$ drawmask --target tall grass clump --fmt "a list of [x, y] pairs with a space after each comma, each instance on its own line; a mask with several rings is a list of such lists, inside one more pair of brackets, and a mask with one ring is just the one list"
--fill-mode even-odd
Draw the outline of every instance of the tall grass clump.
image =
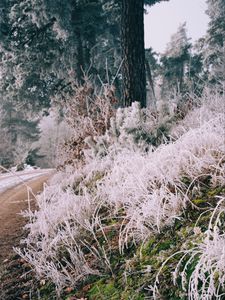
[[[179, 251], [175, 253], [164, 262], [156, 277], [155, 284], [153, 288], [153, 299], [158, 299], [160, 294], [159, 291], [160, 283], [159, 276], [166, 264], [174, 257], [182, 254], [173, 273], [174, 284], [178, 284], [179, 281], [183, 290], [186, 294], [188, 299], [192, 300], [215, 299], [224, 299], [225, 291], [225, 262], [224, 258], [225, 252], [225, 242], [224, 223], [225, 207], [224, 205], [225, 197], [218, 197], [218, 202], [216, 206], [212, 211], [207, 229], [203, 232], [199, 231], [200, 237], [200, 241], [195, 241], [191, 249]], [[190, 269], [192, 269], [191, 275], [190, 273]]]
[[[191, 251], [191, 256], [184, 268], [187, 269], [189, 264], [193, 261], [196, 256], [198, 257], [198, 261], [192, 273], [188, 283], [188, 291], [189, 299], [193, 300], [202, 299], [223, 299], [225, 292], [225, 243], [224, 220], [225, 209], [224, 204], [225, 198], [221, 198], [212, 214], [207, 231], [205, 232], [205, 236], [202, 243], [196, 245], [196, 248]], [[185, 278], [185, 270], [182, 273]]]

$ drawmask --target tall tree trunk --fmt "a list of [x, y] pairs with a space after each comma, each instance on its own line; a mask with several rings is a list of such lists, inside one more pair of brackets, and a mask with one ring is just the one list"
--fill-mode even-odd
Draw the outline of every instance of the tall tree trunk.
[[76, 32], [77, 42], [77, 71], [76, 69], [77, 80], [79, 84], [82, 84], [84, 81], [83, 76], [84, 78], [84, 73], [83, 73], [85, 68], [84, 67], [84, 55], [83, 50], [82, 37], [80, 32], [78, 31]]
[[184, 62], [181, 62], [181, 64], [179, 72], [179, 80], [178, 78], [179, 82], [179, 86], [178, 88], [179, 92], [182, 92], [183, 88], [184, 76]]
[[123, 65], [122, 69], [123, 81], [123, 98], [125, 106], [129, 106], [133, 101], [137, 101], [141, 103], [141, 107], [146, 107], [146, 84], [145, 61], [144, 38], [144, 0], [122, 0], [121, 35], [122, 51]]
[[83, 39], [83, 32], [82, 27], [83, 25], [82, 10], [79, 4], [75, 1], [75, 2], [72, 14], [71, 21], [74, 28], [74, 33], [76, 40], [76, 78], [79, 84], [83, 84], [84, 80], [83, 78], [84, 76], [83, 72], [85, 68], [84, 63], [84, 58]]

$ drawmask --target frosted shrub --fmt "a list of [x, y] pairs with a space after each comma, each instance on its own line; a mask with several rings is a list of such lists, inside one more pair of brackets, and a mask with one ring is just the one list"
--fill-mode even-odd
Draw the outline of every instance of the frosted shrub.
[[63, 103], [63, 110], [65, 115], [65, 119], [73, 130], [73, 134], [70, 140], [66, 142], [61, 159], [63, 161], [62, 165], [72, 164], [78, 166], [84, 164], [85, 158], [84, 154], [85, 150], [88, 146], [85, 140], [88, 139], [92, 140], [96, 137], [104, 134], [109, 127], [110, 118], [114, 115], [114, 110], [113, 105], [116, 100], [114, 94], [114, 87], [107, 84], [102, 86], [101, 90], [96, 90], [90, 80], [85, 75], [84, 82], [82, 85], [73, 82], [69, 93], [64, 92], [63, 99], [54, 99], [60, 103]]
[[85, 140], [90, 149], [85, 150], [86, 157], [88, 157], [92, 160], [97, 157], [101, 157], [113, 153], [117, 153], [125, 149], [129, 149], [135, 151], [150, 151], [154, 147], [158, 146], [162, 141], [166, 140], [166, 136], [168, 129], [165, 127], [169, 126], [168, 122], [168, 118], [162, 118], [157, 114], [153, 115], [148, 109], [141, 109], [139, 102], [133, 102], [130, 107], [122, 108], [118, 108], [114, 116], [110, 120], [110, 126], [104, 135], [92, 137], [88, 136]]
[[223, 118], [218, 116], [217, 118], [206, 123], [198, 129], [191, 130], [184, 134], [180, 139], [173, 143], [159, 146], [154, 152], [145, 153], [135, 152], [123, 152], [115, 158], [112, 169], [104, 179], [101, 186], [100, 193], [112, 206], [118, 207], [122, 206], [126, 213], [127, 224], [123, 230], [124, 241], [126, 242], [129, 235], [141, 241], [155, 231], [159, 231], [166, 224], [171, 224], [185, 206], [190, 196], [187, 192], [187, 186], [182, 182], [182, 178], [189, 178], [192, 182], [197, 181], [198, 177], [211, 176], [211, 183], [215, 186], [224, 182], [224, 167], [222, 160], [224, 157], [224, 142], [221, 138], [224, 131], [223, 122]]
[[171, 117], [168, 115], [162, 118], [161, 114], [154, 114], [147, 109], [141, 109], [138, 102], [134, 102], [130, 107], [114, 109], [113, 105], [116, 101], [114, 87], [107, 84], [102, 86], [101, 91], [96, 91], [89, 79], [86, 78], [83, 85], [74, 85], [72, 95], [67, 96], [64, 100], [66, 107], [65, 113], [67, 121], [74, 130], [73, 138], [65, 144], [64, 159], [66, 163], [88, 163], [94, 159], [103, 157], [113, 151], [114, 154], [124, 148], [131, 149], [141, 149], [145, 151], [157, 146], [168, 138], [167, 133], [170, 126]]
[[[35, 269], [39, 276], [51, 279], [56, 285], [59, 290], [66, 285], [75, 284], [89, 274], [108, 273], [114, 274], [111, 262], [112, 250], [116, 243], [122, 253], [131, 243], [142, 243], [150, 236], [160, 231], [166, 226], [173, 224], [191, 200], [193, 193], [197, 194], [201, 192], [201, 186], [207, 178], [213, 188], [224, 183], [224, 161], [225, 153], [223, 136], [224, 132], [224, 116], [219, 106], [212, 112], [214, 107], [208, 106], [208, 116], [199, 123], [189, 127], [188, 123], [184, 119], [185, 129], [183, 134], [179, 134], [177, 140], [164, 143], [154, 148], [148, 145], [147, 152], [145, 146], [146, 140], [140, 140], [137, 144], [133, 140], [133, 135], [129, 133], [129, 129], [138, 129], [143, 128], [147, 132], [157, 127], [155, 119], [142, 111], [135, 102], [132, 107], [118, 111], [106, 133], [98, 136], [104, 140], [108, 137], [108, 145], [105, 149], [104, 155], [98, 155], [99, 148], [95, 153], [86, 152], [85, 164], [80, 168], [66, 168], [65, 172], [57, 174], [52, 183], [37, 200], [38, 210], [33, 213], [28, 211], [24, 214], [31, 219], [28, 225], [29, 234], [25, 242], [24, 249], [20, 253]], [[91, 152], [96, 146], [97, 140], [89, 140]], [[116, 236], [113, 241], [107, 234], [115, 229]], [[206, 244], [202, 244], [202, 248], [206, 249]], [[196, 110], [191, 113], [196, 116]], [[116, 226], [111, 220], [116, 220]]]

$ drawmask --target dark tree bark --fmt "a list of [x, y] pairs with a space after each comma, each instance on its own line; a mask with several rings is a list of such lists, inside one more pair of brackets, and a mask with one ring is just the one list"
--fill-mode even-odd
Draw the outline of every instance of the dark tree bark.
[[79, 84], [83, 84], [84, 81], [83, 76], [84, 78], [84, 73], [83, 73], [85, 69], [84, 62], [84, 55], [83, 50], [82, 37], [80, 32], [78, 31], [76, 32], [77, 42], [77, 71], [76, 69], [77, 80]]
[[83, 13], [81, 8], [75, 1], [74, 9], [72, 15], [72, 21], [71, 19], [74, 29], [74, 33], [76, 40], [76, 77], [77, 81], [79, 84], [83, 84], [84, 80], [84, 73], [83, 73], [85, 69], [84, 60], [83, 33], [82, 27], [83, 23]]
[[123, 78], [123, 97], [124, 105], [127, 106], [131, 105], [132, 102], [137, 101], [141, 103], [141, 107], [146, 107], [146, 84], [145, 61], [144, 38], [144, 0], [122, 0], [121, 33], [122, 56], [123, 60], [122, 74]]

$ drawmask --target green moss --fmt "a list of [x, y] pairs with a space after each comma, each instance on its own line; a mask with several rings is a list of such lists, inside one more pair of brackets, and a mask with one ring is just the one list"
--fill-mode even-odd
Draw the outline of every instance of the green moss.
[[159, 243], [157, 248], [159, 252], [163, 250], [165, 250], [170, 249], [173, 244], [173, 240], [171, 238], [170, 240], [166, 240], [161, 242], [162, 243]]
[[213, 197], [222, 193], [225, 193], [225, 188], [223, 187], [218, 187], [212, 190], [209, 190], [207, 194], [209, 197]]
[[148, 253], [149, 255], [151, 251], [154, 244], [156, 240], [156, 238], [154, 237], [152, 238], [150, 238], [149, 241], [144, 244], [141, 248], [141, 254], [144, 256], [148, 255]]
[[43, 300], [56, 299], [57, 297], [55, 289], [55, 286], [49, 282], [47, 283], [41, 287], [39, 289], [39, 296], [41, 296], [37, 298], [40, 300]]
[[106, 299], [119, 300], [120, 292], [116, 286], [115, 288], [115, 284], [114, 281], [110, 281], [106, 282], [103, 280], [99, 280], [101, 281], [96, 282], [89, 291], [88, 294], [89, 299], [92, 300], [98, 300], [102, 299], [104, 300]]
[[204, 204], [206, 201], [206, 199], [193, 199], [192, 202], [196, 205]]

